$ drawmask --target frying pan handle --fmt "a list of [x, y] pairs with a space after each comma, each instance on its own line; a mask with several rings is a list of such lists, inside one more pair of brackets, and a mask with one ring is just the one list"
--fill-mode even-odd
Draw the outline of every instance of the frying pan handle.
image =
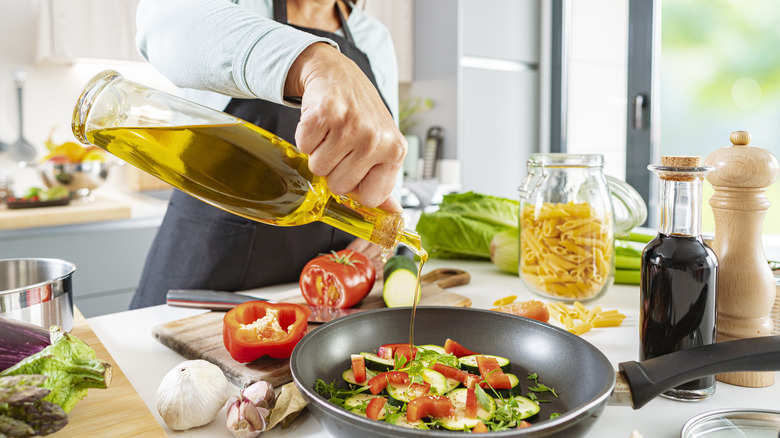
[[692, 349], [675, 352], [640, 362], [624, 362], [619, 364], [620, 373], [626, 379], [631, 391], [633, 408], [638, 409], [663, 392], [695, 379], [720, 373], [746, 371], [780, 371], [780, 336], [764, 336], [759, 337], [722, 342]]
[[436, 269], [422, 276], [420, 280], [422, 284], [427, 284], [434, 283], [443, 289], [446, 288], [468, 284], [470, 281], [470, 274], [463, 270], [447, 268], [439, 268], [441, 269]]

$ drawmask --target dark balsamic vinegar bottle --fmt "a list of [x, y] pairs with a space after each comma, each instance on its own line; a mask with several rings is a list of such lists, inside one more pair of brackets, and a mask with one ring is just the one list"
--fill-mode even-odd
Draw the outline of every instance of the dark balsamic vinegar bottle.
[[[644, 360], [677, 351], [715, 343], [716, 300], [718, 261], [714, 252], [704, 241], [701, 235], [702, 182], [707, 173], [713, 171], [714, 167], [701, 167], [701, 157], [664, 156], [661, 165], [651, 165], [647, 168], [656, 173], [661, 181], [661, 222], [658, 236], [644, 248], [641, 265], [640, 359]], [[665, 392], [663, 396], [674, 399], [695, 401], [709, 398], [715, 392], [715, 376], [709, 376], [691, 381]]]

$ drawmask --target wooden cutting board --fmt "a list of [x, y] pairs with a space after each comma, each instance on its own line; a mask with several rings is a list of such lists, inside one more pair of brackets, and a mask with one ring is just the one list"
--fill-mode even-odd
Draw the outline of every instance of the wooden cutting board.
[[[222, 332], [222, 322], [225, 312], [210, 312], [155, 326], [153, 336], [159, 341], [188, 359], [204, 359], [219, 366], [231, 382], [240, 388], [260, 380], [267, 381], [276, 387], [292, 381], [288, 359], [276, 359], [265, 357], [250, 363], [243, 364], [233, 360], [223, 345]], [[471, 306], [471, 299], [446, 290], [446, 288], [469, 283], [470, 275], [463, 271], [443, 269], [438, 269], [424, 276], [419, 306], [444, 306], [467, 307]], [[376, 309], [385, 307], [382, 295], [383, 282], [377, 282], [370, 294], [355, 307], [366, 309]], [[286, 301], [304, 303], [302, 297]], [[310, 330], [318, 325], [310, 325]]]
[[65, 428], [48, 436], [54, 438], [77, 437], [105, 438], [122, 437], [168, 437], [165, 431], [159, 424], [149, 409], [85, 320], [77, 317], [71, 333], [88, 344], [96, 353], [98, 358], [111, 363], [113, 374], [112, 381], [107, 389], [89, 389], [88, 395], [77, 404], [68, 414], [69, 421]]
[[87, 202], [79, 200], [72, 200], [69, 205], [63, 206], [17, 209], [9, 209], [5, 206], [0, 207], [0, 230], [16, 229], [74, 224], [80, 223], [104, 221], [128, 218], [132, 215], [130, 205], [124, 202], [101, 197], [97, 197], [94, 201]]

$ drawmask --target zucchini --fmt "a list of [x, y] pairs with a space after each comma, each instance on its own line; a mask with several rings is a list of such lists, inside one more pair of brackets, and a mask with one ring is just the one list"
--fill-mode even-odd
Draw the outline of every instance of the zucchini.
[[509, 403], [511, 407], [515, 412], [515, 418], [520, 419], [525, 419], [536, 415], [540, 410], [539, 404], [523, 396], [516, 396], [509, 398], [496, 400], [497, 407], [501, 407], [505, 403]]
[[441, 355], [445, 355], [447, 354], [443, 347], [438, 345], [430, 344], [425, 344], [427, 345], [423, 345], [417, 346], [418, 349], [431, 350]]
[[460, 388], [451, 392], [447, 396], [455, 407], [453, 416], [439, 419], [439, 424], [443, 427], [450, 430], [456, 430], [461, 431], [467, 428], [470, 429], [477, 425], [479, 422], [486, 421], [491, 419], [496, 409], [496, 402], [493, 398], [488, 396], [489, 405], [486, 409], [481, 403], [477, 402], [477, 412], [475, 418], [469, 418], [465, 416], [465, 409], [467, 394], [467, 388]]
[[392, 370], [395, 364], [393, 359], [386, 359], [379, 356], [373, 353], [363, 352], [359, 354], [364, 357], [364, 359], [367, 370], [378, 372], [383, 372]]
[[491, 395], [495, 397], [506, 398], [514, 396], [521, 396], [523, 389], [519, 384], [519, 378], [515, 375], [511, 373], [504, 373], [509, 379], [511, 384], [511, 388], [505, 389], [496, 389], [488, 387], [483, 389]]
[[378, 374], [367, 369], [366, 372], [366, 381], [362, 383], [357, 382], [355, 378], [353, 370], [350, 368], [342, 373], [343, 379], [348, 383], [352, 385], [361, 386], [366, 386], [367, 382]]
[[492, 357], [496, 359], [502, 371], [506, 373], [510, 372], [511, 366], [510, 361], [506, 358], [498, 356], [481, 354], [466, 356], [459, 358], [459, 361], [461, 365], [461, 368], [473, 374], [480, 374], [477, 364], [476, 356]]
[[[383, 297], [385, 303], [387, 307], [397, 307], [412, 306], [414, 303], [414, 297], [418, 282], [417, 275], [417, 267], [413, 259], [407, 256], [401, 255], [397, 255], [390, 258], [385, 265], [383, 272], [384, 274]], [[419, 302], [419, 295], [416, 300]]]
[[[356, 394], [351, 396], [344, 400], [344, 408], [349, 410], [352, 412], [362, 416], [366, 416], [366, 410], [367, 406], [371, 399], [376, 398], [382, 396], [363, 393]], [[380, 415], [379, 419], [384, 419], [384, 409]]]
[[[448, 383], [448, 379], [438, 372], [430, 369], [425, 369], [423, 372], [423, 380], [430, 385], [429, 395], [444, 395], [450, 391], [450, 384]], [[387, 392], [389, 396], [388, 402], [392, 405], [399, 406], [404, 403], [408, 403], [412, 400], [407, 391], [408, 386], [404, 385], [396, 385], [391, 383], [387, 385]]]

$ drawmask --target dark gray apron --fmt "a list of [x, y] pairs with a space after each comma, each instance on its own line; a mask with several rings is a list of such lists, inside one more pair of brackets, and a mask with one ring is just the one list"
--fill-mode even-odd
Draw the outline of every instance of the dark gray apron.
[[[259, 223], [221, 210], [175, 189], [164, 218], [146, 261], [140, 283], [130, 305], [132, 309], [164, 304], [167, 290], [191, 288], [236, 291], [283, 283], [297, 282], [302, 269], [307, 262], [320, 254], [345, 248], [355, 237], [320, 222], [296, 227], [280, 227]], [[300, 110], [260, 99], [241, 99], [233, 98], [223, 111], [263, 128], [294, 143], [296, 127], [300, 119]], [[355, 44], [342, 13], [336, 5], [342, 26], [343, 36], [320, 30], [291, 26], [318, 36], [333, 40], [338, 44], [341, 52], [355, 62], [378, 89], [368, 58]], [[274, 0], [274, 20], [287, 24], [286, 0]]]

